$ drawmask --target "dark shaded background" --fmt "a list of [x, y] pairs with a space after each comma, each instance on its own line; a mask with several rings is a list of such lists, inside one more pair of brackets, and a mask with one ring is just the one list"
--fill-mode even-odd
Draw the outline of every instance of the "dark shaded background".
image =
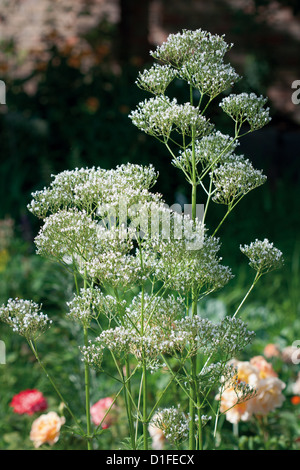
[[[139, 70], [153, 63], [148, 51], [164, 40], [169, 33], [181, 30], [201, 28], [211, 32], [226, 35], [226, 40], [235, 44], [228, 58], [244, 78], [233, 90], [260, 93], [269, 96], [272, 118], [271, 124], [241, 141], [240, 150], [268, 175], [268, 183], [245, 198], [222, 230], [225, 241], [225, 250], [236, 249], [238, 243], [248, 242], [255, 237], [269, 237], [290, 256], [298, 241], [299, 229], [298, 203], [299, 189], [300, 107], [292, 103], [292, 82], [300, 78], [299, 50], [300, 36], [300, 20], [299, 3], [295, 0], [277, 2], [253, 0], [221, 0], [210, 2], [199, 0], [146, 0], [92, 1], [74, 0], [63, 14], [93, 19], [95, 7], [107, 4], [115, 11], [115, 18], [100, 13], [94, 22], [78, 31], [61, 32], [54, 8], [36, 40], [26, 52], [16, 41], [20, 31], [7, 28], [14, 14], [22, 15], [19, 1], [10, 2], [9, 7], [3, 2], [0, 20], [2, 25], [0, 74], [7, 87], [6, 105], [0, 105], [0, 140], [1, 144], [0, 169], [0, 218], [12, 217], [23, 238], [31, 240], [36, 232], [38, 223], [28, 212], [26, 208], [31, 192], [49, 185], [51, 174], [81, 166], [99, 166], [110, 168], [127, 161], [144, 164], [153, 163], [161, 175], [156, 188], [170, 204], [189, 196], [189, 191], [179, 171], [172, 167], [165, 149], [158, 143], [136, 129], [128, 118], [129, 113], [146, 95], [138, 89], [134, 83]], [[232, 123], [222, 117], [216, 105], [211, 112], [211, 117], [222, 132], [232, 133]], [[214, 226], [222, 214], [223, 207], [216, 206], [207, 223]], [[180, 87], [173, 91], [180, 95]]]

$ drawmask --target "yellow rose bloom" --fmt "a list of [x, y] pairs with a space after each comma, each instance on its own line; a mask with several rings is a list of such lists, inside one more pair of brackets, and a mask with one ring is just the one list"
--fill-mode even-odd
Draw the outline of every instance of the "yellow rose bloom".
[[30, 440], [33, 441], [34, 447], [37, 448], [46, 443], [52, 445], [58, 441], [60, 433], [61, 426], [65, 423], [65, 418], [60, 416], [55, 412], [50, 412], [41, 416], [35, 420], [32, 424], [30, 435]]

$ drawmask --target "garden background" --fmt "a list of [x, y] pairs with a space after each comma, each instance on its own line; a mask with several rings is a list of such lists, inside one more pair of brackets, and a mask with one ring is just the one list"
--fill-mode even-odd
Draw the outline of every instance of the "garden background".
[[[67, 169], [96, 166], [112, 168], [121, 163], [153, 164], [160, 174], [155, 190], [162, 193], [168, 204], [187, 202], [189, 189], [179, 171], [172, 167], [163, 147], [137, 129], [128, 118], [128, 113], [146, 96], [135, 84], [138, 72], [152, 63], [149, 51], [166, 39], [169, 33], [200, 28], [215, 34], [225, 34], [226, 41], [235, 43], [227, 58], [244, 78], [235, 87], [235, 92], [250, 91], [268, 96], [272, 119], [269, 126], [242, 139], [239, 150], [269, 177], [267, 183], [243, 199], [220, 232], [224, 263], [232, 268], [235, 278], [228, 286], [200, 305], [202, 313], [212, 319], [218, 319], [231, 312], [244, 295], [252, 276], [238, 245], [267, 237], [284, 253], [285, 265], [281, 270], [264, 277], [249, 297], [242, 317], [257, 334], [253, 345], [245, 351], [245, 361], [254, 355], [263, 355], [267, 344], [276, 344], [281, 351], [300, 340], [299, 258], [300, 254], [299, 223], [300, 133], [300, 105], [292, 102], [292, 83], [300, 78], [300, 6], [297, 0], [274, 1], [262, 0], [222, 0], [207, 2], [199, 0], [63, 0], [56, 2], [49, 0], [0, 0], [0, 78], [6, 84], [6, 104], [0, 104], [0, 304], [10, 297], [28, 298], [42, 304], [55, 325], [40, 341], [41, 355], [64, 392], [83, 414], [82, 364], [78, 356], [78, 344], [82, 344], [81, 332], [65, 318], [65, 304], [72, 296], [72, 280], [55, 265], [35, 255], [33, 239], [38, 230], [38, 221], [26, 210], [32, 192], [48, 185], [52, 175]], [[14, 395], [23, 389], [38, 388], [47, 398], [50, 409], [58, 410], [60, 403], [22, 339], [11, 334], [6, 326], [0, 325], [0, 338], [6, 345], [6, 364], [0, 364], [0, 449], [32, 449], [29, 434], [32, 417], [15, 415], [9, 405]], [[268, 429], [262, 439], [256, 435], [256, 427], [246, 426], [243, 438], [231, 435], [223, 439], [220, 448], [293, 448], [300, 437], [300, 405], [296, 403], [293, 385], [300, 367], [281, 356], [270, 359], [279, 376], [286, 384], [284, 405], [270, 416]], [[94, 373], [92, 402], [111, 395], [116, 387], [113, 380]], [[121, 418], [99, 441], [99, 449], [108, 449], [125, 436]], [[54, 448], [85, 448], [82, 439], [66, 432]], [[231, 130], [216, 106], [211, 117], [223, 133]], [[207, 225], [214, 227], [223, 209], [216, 206]], [[224, 422], [225, 429], [232, 426]]]

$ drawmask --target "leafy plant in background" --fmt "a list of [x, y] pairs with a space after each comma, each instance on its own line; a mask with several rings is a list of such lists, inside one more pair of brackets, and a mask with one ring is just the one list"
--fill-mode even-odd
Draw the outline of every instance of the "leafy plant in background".
[[[240, 79], [230, 64], [224, 62], [225, 53], [231, 48], [223, 38], [197, 29], [173, 35], [151, 55], [160, 62], [138, 76], [137, 85], [155, 96], [140, 103], [130, 116], [134, 125], [163, 143], [171, 154], [173, 165], [182, 171], [191, 187], [191, 215], [166, 205], [161, 195], [151, 191], [158, 177], [154, 167], [130, 164], [120, 165], [116, 169], [86, 168], [65, 171], [55, 176], [50, 186], [33, 194], [29, 210], [42, 220], [42, 226], [35, 240], [38, 254], [48, 257], [63, 266], [74, 277], [75, 295], [68, 304], [67, 318], [81, 325], [83, 344], [80, 348], [84, 364], [86, 423], [82, 423], [45, 368], [37, 350], [37, 339], [51, 322], [36, 303], [20, 299], [11, 300], [1, 307], [1, 318], [25, 338], [75, 423], [76, 431], [86, 439], [88, 449], [93, 449], [93, 440], [101, 436], [107, 416], [113, 411], [119, 396], [123, 393], [128, 422], [128, 447], [148, 449], [150, 433], [156, 428], [160, 429], [171, 445], [179, 446], [187, 440], [189, 449], [203, 449], [203, 429], [212, 420], [212, 435], [216, 436], [219, 417], [231, 408], [254, 398], [257, 390], [240, 377], [235, 359], [253, 339], [254, 334], [237, 315], [251, 291], [262, 275], [282, 265], [282, 253], [267, 240], [253, 242], [241, 247], [255, 273], [254, 280], [234, 313], [217, 323], [198, 315], [198, 304], [207, 296], [225, 286], [232, 278], [231, 272], [219, 256], [220, 244], [216, 234], [231, 212], [246, 194], [264, 183], [266, 178], [248, 159], [235, 153], [239, 138], [266, 125], [270, 120], [265, 98], [246, 93], [227, 95], [220, 103], [221, 109], [232, 118], [234, 123], [233, 136], [221, 134], [206, 116], [210, 103]], [[93, 430], [91, 421], [90, 384], [90, 367], [96, 368], [105, 375], [105, 358], [109, 353], [116, 367], [115, 379], [121, 386]], [[211, 202], [225, 205], [225, 214], [211, 236], [204, 226]], [[173, 80], [182, 80], [187, 86], [189, 101], [182, 104], [166, 95], [166, 89]], [[168, 408], [160, 407], [174, 383], [181, 390], [180, 402]], [[151, 374], [167, 373], [169, 377], [162, 392], [157, 394], [149, 380]], [[197, 217], [198, 188], [203, 189], [206, 199], [203, 219]], [[227, 410], [221, 398], [228, 389], [234, 396]]]

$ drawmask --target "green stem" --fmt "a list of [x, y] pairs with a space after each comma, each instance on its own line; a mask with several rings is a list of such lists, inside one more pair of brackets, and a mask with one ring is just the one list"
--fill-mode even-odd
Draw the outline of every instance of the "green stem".
[[[189, 432], [189, 449], [191, 450], [195, 449], [196, 445], [195, 438], [195, 419], [196, 415], [195, 410], [195, 402], [197, 401], [196, 386], [196, 376], [197, 360], [197, 356], [191, 356], [191, 371], [192, 379], [190, 387], [189, 411], [190, 415]], [[195, 130], [193, 127], [192, 132], [192, 192], [191, 196], [192, 202], [192, 220], [195, 221], [196, 220], [197, 198], [197, 184], [196, 169], [195, 146]], [[194, 287], [192, 290], [192, 316], [195, 316], [197, 313], [197, 297]], [[190, 87], [190, 101], [193, 106], [193, 90], [191, 85]]]
[[199, 397], [198, 393], [197, 395], [197, 399], [198, 415], [198, 448], [199, 450], [203, 450], [203, 443], [202, 428], [202, 424], [201, 409]]
[[147, 411], [147, 372], [145, 362], [143, 359], [143, 430], [144, 446], [144, 450], [148, 450], [148, 440]]
[[[142, 379], [143, 401], [143, 428], [144, 446], [144, 450], [148, 450], [148, 441], [147, 418], [147, 377], [146, 360], [145, 351], [143, 347], [142, 356]], [[143, 337], [144, 333], [144, 286], [142, 286], [141, 309], [141, 334]]]
[[207, 200], [206, 202], [205, 209], [202, 221], [204, 225], [205, 222], [205, 219], [207, 214], [208, 208], [212, 193], [211, 191], [212, 189], [212, 178], [211, 176], [210, 181], [209, 187]]
[[189, 412], [190, 416], [189, 431], [189, 450], [195, 450], [196, 446], [195, 433], [195, 419], [196, 415], [195, 410], [195, 403], [197, 399], [196, 390], [196, 386], [195, 382], [196, 376], [196, 361], [197, 357], [193, 356], [191, 359], [191, 369], [192, 381], [190, 389], [190, 393], [191, 397], [189, 401]]
[[[90, 382], [89, 365], [86, 360], [84, 363], [84, 368], [85, 390], [85, 396], [86, 418], [87, 440], [87, 449], [92, 451], [92, 446], [91, 435], [92, 437], [91, 428], [90, 403]], [[88, 328], [86, 324], [83, 324], [84, 346], [88, 348]], [[87, 288], [87, 282], [86, 269], [84, 275], [84, 290], [88, 289]]]
[[[147, 405], [147, 376], [146, 359], [146, 355], [143, 347], [142, 354], [142, 390], [143, 402], [142, 406], [143, 422], [143, 432], [144, 450], [148, 450], [148, 428]], [[141, 293], [141, 336], [145, 335], [144, 334], [145, 323], [144, 314], [144, 300], [145, 290], [143, 282]], [[142, 271], [144, 266], [143, 261], [142, 249], [139, 243], [139, 251], [141, 263]]]
[[237, 315], [239, 311], [248, 297], [255, 285], [259, 279], [261, 275], [262, 274], [258, 272], [260, 271], [257, 271], [254, 279], [252, 284], [245, 295], [235, 312], [233, 316], [234, 319], [236, 315]]
[[228, 206], [227, 212], [226, 213], [217, 227], [214, 232], [212, 236], [214, 237], [221, 226], [224, 222], [228, 215], [230, 214], [231, 210]]
[[[124, 374], [121, 372], [116, 360], [113, 355], [114, 360], [119, 374], [123, 381], [124, 386], [124, 397], [127, 415], [129, 427], [130, 437], [132, 449], [135, 450], [136, 448], [136, 444], [134, 428], [132, 409], [131, 381], [130, 370], [130, 363], [129, 356], [126, 356], [125, 362], [126, 372], [126, 378], [124, 381]], [[117, 289], [114, 289], [115, 296], [119, 306], [120, 302], [119, 299], [119, 295]], [[122, 315], [119, 316], [122, 317]]]
[[42, 369], [51, 384], [55, 391], [74, 421], [81, 431], [83, 431], [83, 430], [74, 414], [73, 413], [65, 399], [63, 397], [57, 386], [40, 359], [37, 351], [35, 346], [34, 345], [32, 340], [28, 340], [28, 343], [38, 363]]
[[[87, 437], [87, 448], [88, 450], [92, 450], [91, 434], [91, 427], [90, 406], [90, 387], [89, 366], [86, 360], [85, 362], [85, 367], [84, 365], [85, 373], [85, 395], [86, 415]], [[88, 335], [87, 328], [88, 327], [84, 326], [84, 344], [86, 348], [88, 345]]]
[[127, 412], [128, 419], [129, 423], [130, 436], [132, 448], [135, 451], [136, 447], [134, 428], [132, 412], [131, 393], [130, 371], [130, 363], [128, 357], [126, 359], [126, 379], [124, 393], [125, 391], [125, 401]]

